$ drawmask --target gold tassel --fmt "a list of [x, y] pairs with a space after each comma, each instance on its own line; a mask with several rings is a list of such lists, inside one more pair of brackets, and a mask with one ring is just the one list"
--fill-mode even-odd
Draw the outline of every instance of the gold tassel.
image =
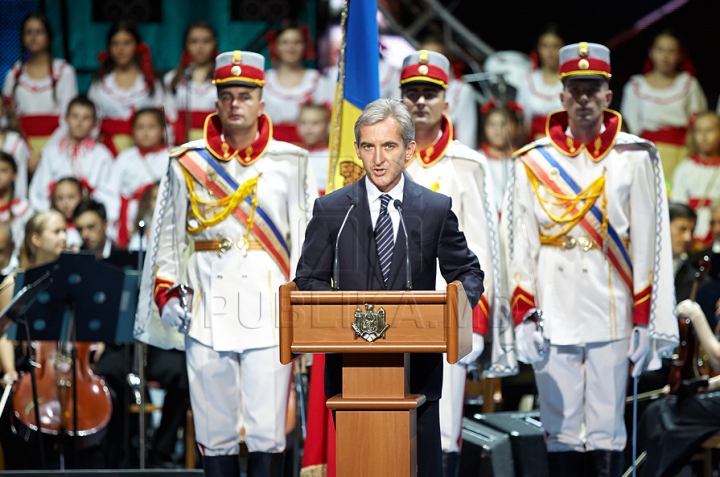
[[[195, 182], [194, 178], [186, 169], [182, 168], [185, 178], [189, 193], [192, 212], [199, 222], [198, 227], [192, 227], [188, 225], [187, 230], [192, 233], [198, 233], [210, 226], [217, 225], [227, 218], [243, 200], [256, 190], [260, 175], [250, 179], [244, 183], [233, 193], [219, 200], [206, 200], [201, 198], [197, 193], [195, 189]], [[200, 204], [211, 208], [222, 207], [222, 210], [215, 215], [208, 218], [203, 216], [200, 211]], [[248, 225], [246, 231], [247, 236], [252, 223], [252, 216], [248, 218]], [[255, 193], [253, 200], [253, 214], [257, 203], [257, 194]]]

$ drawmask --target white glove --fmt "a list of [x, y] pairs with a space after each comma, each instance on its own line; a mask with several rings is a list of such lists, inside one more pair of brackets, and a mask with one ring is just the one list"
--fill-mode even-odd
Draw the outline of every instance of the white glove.
[[630, 347], [627, 355], [633, 364], [633, 368], [631, 376], [634, 378], [640, 375], [645, 366], [645, 361], [650, 350], [650, 342], [647, 327], [636, 325], [633, 329], [630, 339]]
[[518, 359], [523, 362], [528, 364], [532, 364], [540, 361], [543, 357], [544, 352], [547, 352], [547, 346], [545, 346], [545, 340], [539, 327], [533, 320], [526, 320], [515, 327], [515, 333], [517, 353]]
[[677, 315], [682, 315], [688, 317], [692, 322], [696, 322], [698, 320], [705, 320], [706, 318], [704, 313], [702, 309], [698, 303], [688, 299], [686, 299], [678, 304], [676, 308]]
[[171, 327], [177, 328], [184, 324], [185, 311], [181, 305], [178, 297], [171, 297], [165, 304], [163, 308], [161, 318], [164, 323]]
[[464, 357], [459, 360], [459, 363], [467, 366], [471, 364], [475, 363], [482, 353], [484, 349], [484, 338], [481, 334], [477, 333], [472, 333], [472, 350]]

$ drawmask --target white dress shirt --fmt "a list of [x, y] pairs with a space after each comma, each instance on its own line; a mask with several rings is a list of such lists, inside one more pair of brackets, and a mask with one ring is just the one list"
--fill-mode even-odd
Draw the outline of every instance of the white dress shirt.
[[392, 203], [397, 199], [402, 202], [403, 198], [403, 192], [405, 179], [402, 173], [399, 183], [389, 192], [381, 192], [367, 177], [365, 177], [369, 206], [373, 228], [374, 230], [379, 217], [381, 206], [381, 202], [380, 197], [385, 194], [391, 195], [391, 199], [388, 205], [388, 210], [392, 222], [394, 235], [396, 241], [399, 225], [399, 213]]

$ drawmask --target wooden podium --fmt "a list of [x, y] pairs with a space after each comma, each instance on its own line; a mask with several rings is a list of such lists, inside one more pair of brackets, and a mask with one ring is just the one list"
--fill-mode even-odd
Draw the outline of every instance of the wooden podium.
[[[456, 281], [447, 285], [446, 291], [356, 291], [300, 292], [293, 281], [280, 287], [280, 359], [283, 364], [290, 363], [294, 353], [343, 353], [343, 380], [342, 393], [328, 400], [327, 407], [336, 411], [337, 457], [337, 477], [417, 476], [416, 408], [425, 402], [425, 395], [409, 394], [410, 366], [408, 353], [447, 353], [448, 363], [455, 363], [472, 350], [472, 311], [461, 283]], [[384, 315], [385, 335], [374, 337], [384, 326], [378, 315]]]

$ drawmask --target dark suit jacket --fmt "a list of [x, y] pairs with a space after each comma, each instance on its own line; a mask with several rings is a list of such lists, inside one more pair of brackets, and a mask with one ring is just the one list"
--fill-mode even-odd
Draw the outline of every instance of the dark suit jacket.
[[[405, 235], [400, 224], [395, 244], [387, 289], [383, 284], [364, 179], [316, 200], [312, 219], [308, 226], [295, 280], [299, 289], [305, 291], [327, 291], [331, 289], [335, 241], [344, 217], [355, 197], [358, 202], [350, 215], [340, 237], [339, 248], [339, 285], [341, 290], [404, 290], [406, 273]], [[436, 290], [436, 260], [439, 260], [441, 273], [447, 282], [458, 280], [462, 282], [471, 304], [477, 304], [483, 291], [483, 273], [475, 255], [469, 250], [463, 233], [459, 231], [457, 218], [451, 210], [451, 199], [415, 184], [405, 175], [403, 202], [403, 215], [408, 231], [413, 290]], [[439, 400], [442, 386], [442, 354], [433, 353], [411, 355], [410, 392], [425, 394], [428, 400]], [[327, 397], [341, 393], [341, 356], [329, 354], [326, 359], [326, 375], [325, 390]]]

